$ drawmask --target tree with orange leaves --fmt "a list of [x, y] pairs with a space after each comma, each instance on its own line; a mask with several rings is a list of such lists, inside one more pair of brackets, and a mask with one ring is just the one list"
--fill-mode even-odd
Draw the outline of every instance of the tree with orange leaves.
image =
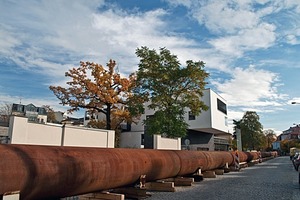
[[127, 121], [131, 121], [133, 117], [137, 116], [144, 111], [141, 104], [136, 104], [135, 100], [141, 101], [133, 96], [132, 90], [135, 86], [136, 75], [132, 74], [127, 78], [122, 78], [119, 73], [115, 72], [116, 63], [114, 60], [110, 60], [107, 64], [107, 70], [102, 65], [92, 62], [80, 62], [80, 67], [71, 69], [65, 73], [65, 77], [70, 77], [72, 80], [66, 83], [70, 86], [66, 88], [59, 86], [50, 86], [50, 88], [56, 96], [61, 102], [62, 105], [67, 105], [71, 107], [68, 111], [70, 113], [77, 111], [81, 108], [87, 109], [89, 113], [104, 113], [106, 120], [106, 129], [110, 130], [117, 128], [112, 126], [112, 115]]

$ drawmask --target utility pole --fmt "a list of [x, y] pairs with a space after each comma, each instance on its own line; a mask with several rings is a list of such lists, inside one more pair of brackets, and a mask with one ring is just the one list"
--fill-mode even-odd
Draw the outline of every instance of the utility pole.
[[236, 131], [236, 135], [237, 145], [237, 149], [238, 151], [242, 151], [242, 143], [241, 134], [241, 130], [237, 128]]

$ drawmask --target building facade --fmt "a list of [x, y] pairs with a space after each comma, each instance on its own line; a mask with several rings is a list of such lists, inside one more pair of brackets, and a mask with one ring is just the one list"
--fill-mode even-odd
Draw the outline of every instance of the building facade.
[[[181, 139], [182, 149], [199, 150], [228, 150], [230, 145], [229, 142], [231, 137], [228, 126], [227, 121], [227, 108], [226, 101], [219, 95], [210, 89], [203, 90], [204, 95], [201, 100], [210, 108], [206, 111], [204, 111], [198, 116], [193, 116], [189, 110], [186, 110], [185, 119], [189, 126], [186, 137]], [[147, 109], [147, 103], [145, 106], [145, 113], [141, 117], [139, 121], [135, 124], [133, 123], [129, 128], [127, 124], [124, 124], [124, 129], [125, 131], [121, 133], [120, 143], [120, 147], [141, 148], [153, 148], [153, 137], [145, 134], [145, 127], [143, 121], [148, 117], [154, 114], [155, 111]]]
[[26, 105], [18, 104], [13, 104], [12, 107], [12, 115], [16, 116], [20, 116], [28, 118], [28, 121], [31, 122], [42, 123], [46, 123], [47, 121], [47, 113], [45, 108], [41, 107], [36, 107], [35, 105], [31, 104]]

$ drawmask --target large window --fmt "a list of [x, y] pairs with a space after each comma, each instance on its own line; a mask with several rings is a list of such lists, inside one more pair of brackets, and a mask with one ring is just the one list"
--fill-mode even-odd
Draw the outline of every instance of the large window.
[[217, 100], [217, 106], [218, 110], [222, 112], [227, 115], [227, 108], [225, 103], [218, 99]]
[[190, 111], [188, 112], [189, 118], [189, 120], [195, 120], [196, 118], [196, 116]]

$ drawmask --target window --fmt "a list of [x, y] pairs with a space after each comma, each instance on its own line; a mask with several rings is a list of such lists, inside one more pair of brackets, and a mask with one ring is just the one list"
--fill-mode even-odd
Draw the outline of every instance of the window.
[[12, 109], [13, 112], [24, 112], [24, 106], [19, 104], [13, 104]]
[[217, 106], [218, 110], [222, 112], [227, 115], [227, 108], [225, 103], [218, 99], [217, 100]]
[[141, 145], [144, 145], [145, 143], [145, 138], [144, 134], [141, 134]]
[[31, 104], [30, 104], [26, 106], [25, 107], [26, 111], [35, 112], [37, 112], [37, 110], [35, 106]]
[[37, 107], [37, 111], [39, 115], [47, 115], [47, 113], [46, 109], [41, 107]]
[[189, 116], [189, 120], [195, 120], [196, 118], [194, 114], [190, 111], [188, 112]]

